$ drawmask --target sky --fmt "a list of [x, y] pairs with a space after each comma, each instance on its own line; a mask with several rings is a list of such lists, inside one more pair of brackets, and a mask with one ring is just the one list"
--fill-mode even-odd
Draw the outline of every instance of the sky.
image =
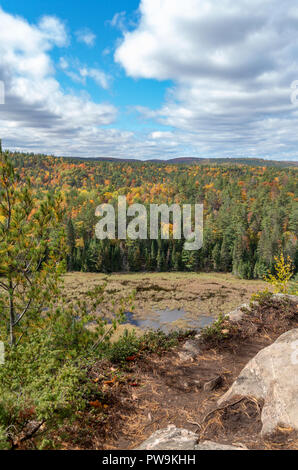
[[115, 0], [108, 2], [101, 0], [29, 0], [0, 0], [0, 80], [5, 86], [5, 103], [0, 105], [0, 135], [5, 149], [65, 156], [130, 158], [139, 159], [167, 159], [179, 157], [256, 157], [268, 159], [298, 161], [298, 4], [290, 0], [162, 0]]

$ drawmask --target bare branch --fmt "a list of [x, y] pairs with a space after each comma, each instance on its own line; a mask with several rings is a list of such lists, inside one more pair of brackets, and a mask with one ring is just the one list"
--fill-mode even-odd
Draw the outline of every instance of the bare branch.
[[15, 327], [22, 319], [27, 312], [32, 302], [32, 299], [30, 299], [27, 304], [23, 311], [16, 321], [14, 322], [12, 326]]

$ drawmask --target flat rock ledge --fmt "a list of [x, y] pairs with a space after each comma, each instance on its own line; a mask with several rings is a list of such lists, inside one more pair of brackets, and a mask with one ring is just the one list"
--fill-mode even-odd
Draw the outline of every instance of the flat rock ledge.
[[253, 397], [258, 400], [263, 398], [264, 402], [261, 417], [263, 425], [261, 435], [271, 434], [279, 425], [296, 430], [298, 430], [298, 329], [293, 329], [283, 334], [271, 345], [262, 350], [247, 364], [229, 390], [222, 396], [218, 402], [219, 407], [239, 397]]
[[154, 433], [135, 450], [247, 450], [246, 447], [240, 445], [238, 446], [222, 444], [210, 441], [205, 441], [198, 443], [198, 435], [185, 429], [176, 428], [174, 425], [169, 425], [166, 429], [159, 430]]

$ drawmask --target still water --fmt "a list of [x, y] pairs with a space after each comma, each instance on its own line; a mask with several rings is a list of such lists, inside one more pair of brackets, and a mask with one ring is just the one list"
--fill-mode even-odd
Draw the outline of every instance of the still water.
[[150, 318], [143, 319], [131, 312], [125, 312], [126, 319], [126, 323], [133, 325], [142, 329], [160, 329], [165, 332], [182, 327], [185, 329], [200, 329], [210, 324], [214, 321], [214, 317], [208, 316], [201, 316], [197, 318], [188, 315], [188, 313], [182, 308], [172, 310], [168, 309], [162, 310], [155, 310]]

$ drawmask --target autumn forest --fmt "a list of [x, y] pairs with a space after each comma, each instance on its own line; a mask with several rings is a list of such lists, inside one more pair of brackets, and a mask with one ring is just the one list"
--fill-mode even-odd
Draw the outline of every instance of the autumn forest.
[[[297, 168], [293, 166], [247, 163], [227, 163], [223, 160], [219, 163], [179, 163], [127, 161], [106, 161], [63, 158], [40, 155], [14, 153], [10, 156], [22, 180], [30, 179], [36, 198], [41, 198], [46, 192], [62, 191], [64, 210], [64, 222], [67, 235], [68, 271], [94, 272], [183, 271], [231, 272], [243, 279], [261, 279], [273, 266], [275, 256], [282, 252], [291, 258], [297, 273], [298, 263], [297, 238], [298, 230], [298, 191]], [[153, 203], [204, 204], [204, 247], [198, 251], [187, 251], [183, 250], [184, 240], [111, 240], [96, 240], [94, 227], [97, 221], [95, 210], [100, 203], [117, 204], [118, 195], [125, 195], [128, 204], [139, 203], [146, 205]]]

